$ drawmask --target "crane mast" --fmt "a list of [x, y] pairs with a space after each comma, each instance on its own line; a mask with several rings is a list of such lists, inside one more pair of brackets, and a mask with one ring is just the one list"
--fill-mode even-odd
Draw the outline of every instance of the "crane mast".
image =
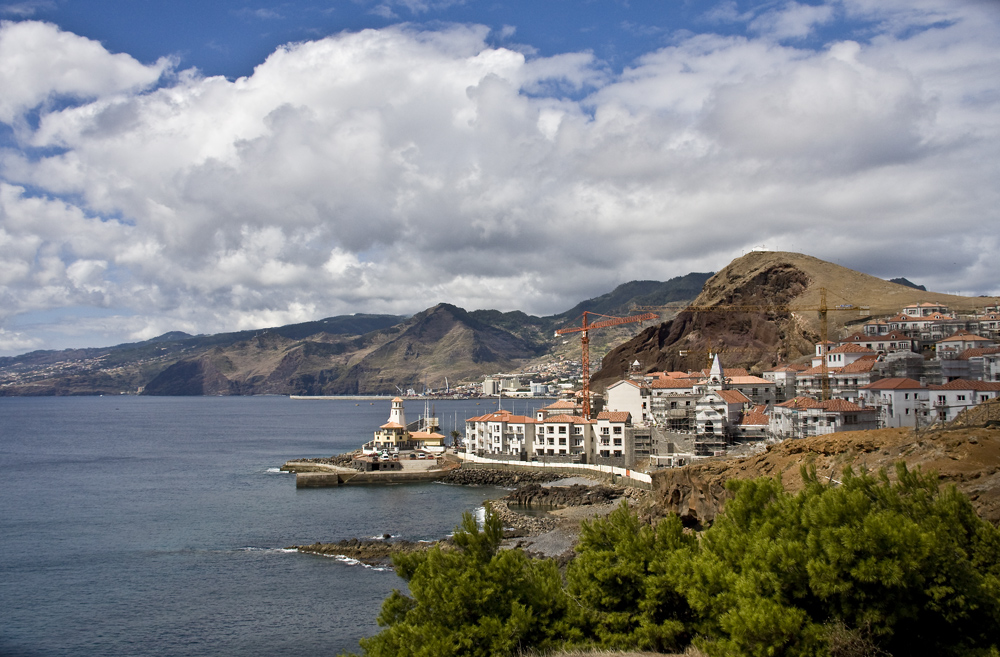
[[[565, 328], [554, 331], [557, 336], [577, 332], [581, 332], [582, 396], [583, 419], [590, 419], [589, 331], [597, 329], [660, 318], [658, 314], [651, 312], [625, 317], [616, 317], [599, 314], [584, 310], [582, 317], [582, 326]], [[592, 323], [588, 323], [588, 315], [608, 318], [604, 320]]]

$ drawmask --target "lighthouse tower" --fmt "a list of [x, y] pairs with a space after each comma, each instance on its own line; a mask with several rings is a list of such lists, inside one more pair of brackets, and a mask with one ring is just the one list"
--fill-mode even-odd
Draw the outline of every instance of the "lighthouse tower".
[[402, 398], [397, 397], [391, 400], [391, 406], [390, 415], [388, 420], [388, 424], [397, 424], [404, 428], [407, 426]]

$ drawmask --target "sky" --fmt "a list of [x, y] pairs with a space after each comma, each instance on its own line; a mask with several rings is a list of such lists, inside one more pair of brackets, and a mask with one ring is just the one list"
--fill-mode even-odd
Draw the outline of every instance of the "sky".
[[285, 2], [109, 0], [0, 0], [0, 357], [36, 350], [113, 345], [180, 331], [196, 334], [260, 328], [361, 312], [411, 315], [442, 301], [466, 308], [555, 314], [631, 280], [657, 280], [719, 269], [753, 249], [801, 252], [883, 278], [905, 277], [940, 293], [1000, 296], [1000, 0], [582, 0], [289, 0]]

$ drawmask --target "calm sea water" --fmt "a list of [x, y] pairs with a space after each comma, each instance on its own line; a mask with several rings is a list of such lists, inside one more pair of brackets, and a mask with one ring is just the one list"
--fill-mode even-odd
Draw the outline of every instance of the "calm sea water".
[[[358, 447], [388, 417], [389, 401], [296, 401], [281, 397], [205, 398], [90, 397], [86, 398], [0, 398], [0, 655], [31, 657], [122, 655], [153, 656], [334, 654], [358, 650], [357, 639], [378, 632], [374, 617], [388, 592], [405, 584], [392, 572], [284, 550], [289, 545], [389, 534], [413, 540], [434, 540], [450, 533], [466, 512], [503, 493], [496, 489], [430, 484], [295, 490], [294, 476], [277, 472], [277, 467], [290, 458], [327, 456]], [[436, 402], [445, 434], [468, 417], [496, 408], [495, 402]], [[423, 413], [423, 403], [407, 402], [408, 420]], [[533, 410], [516, 402], [515, 413]]]

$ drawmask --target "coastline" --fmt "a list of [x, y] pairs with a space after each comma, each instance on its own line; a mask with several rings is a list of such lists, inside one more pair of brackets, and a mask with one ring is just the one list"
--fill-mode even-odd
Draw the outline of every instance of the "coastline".
[[[596, 482], [586, 485], [574, 482], [571, 486], [540, 486], [536, 483], [531, 483], [489, 503], [504, 525], [504, 538], [500, 549], [521, 549], [534, 558], [554, 558], [562, 564], [571, 559], [581, 531], [581, 522], [606, 516], [627, 501], [640, 499], [646, 494], [638, 489], [612, 488]], [[448, 537], [433, 541], [393, 540], [391, 536], [386, 535], [380, 538], [346, 539], [332, 543], [315, 542], [309, 545], [294, 545], [287, 548], [306, 554], [355, 560], [370, 566], [391, 567], [393, 554], [429, 549], [437, 544], [448, 549], [454, 545]], [[534, 499], [544, 498], [547, 490], [552, 491], [559, 504], [524, 504], [525, 492]], [[511, 504], [524, 508], [532, 508], [542, 511], [542, 515], [527, 515], [510, 508]], [[507, 477], [513, 473], [498, 471]], [[456, 485], [482, 485], [477, 483]], [[471, 472], [482, 473], [482, 469]]]

